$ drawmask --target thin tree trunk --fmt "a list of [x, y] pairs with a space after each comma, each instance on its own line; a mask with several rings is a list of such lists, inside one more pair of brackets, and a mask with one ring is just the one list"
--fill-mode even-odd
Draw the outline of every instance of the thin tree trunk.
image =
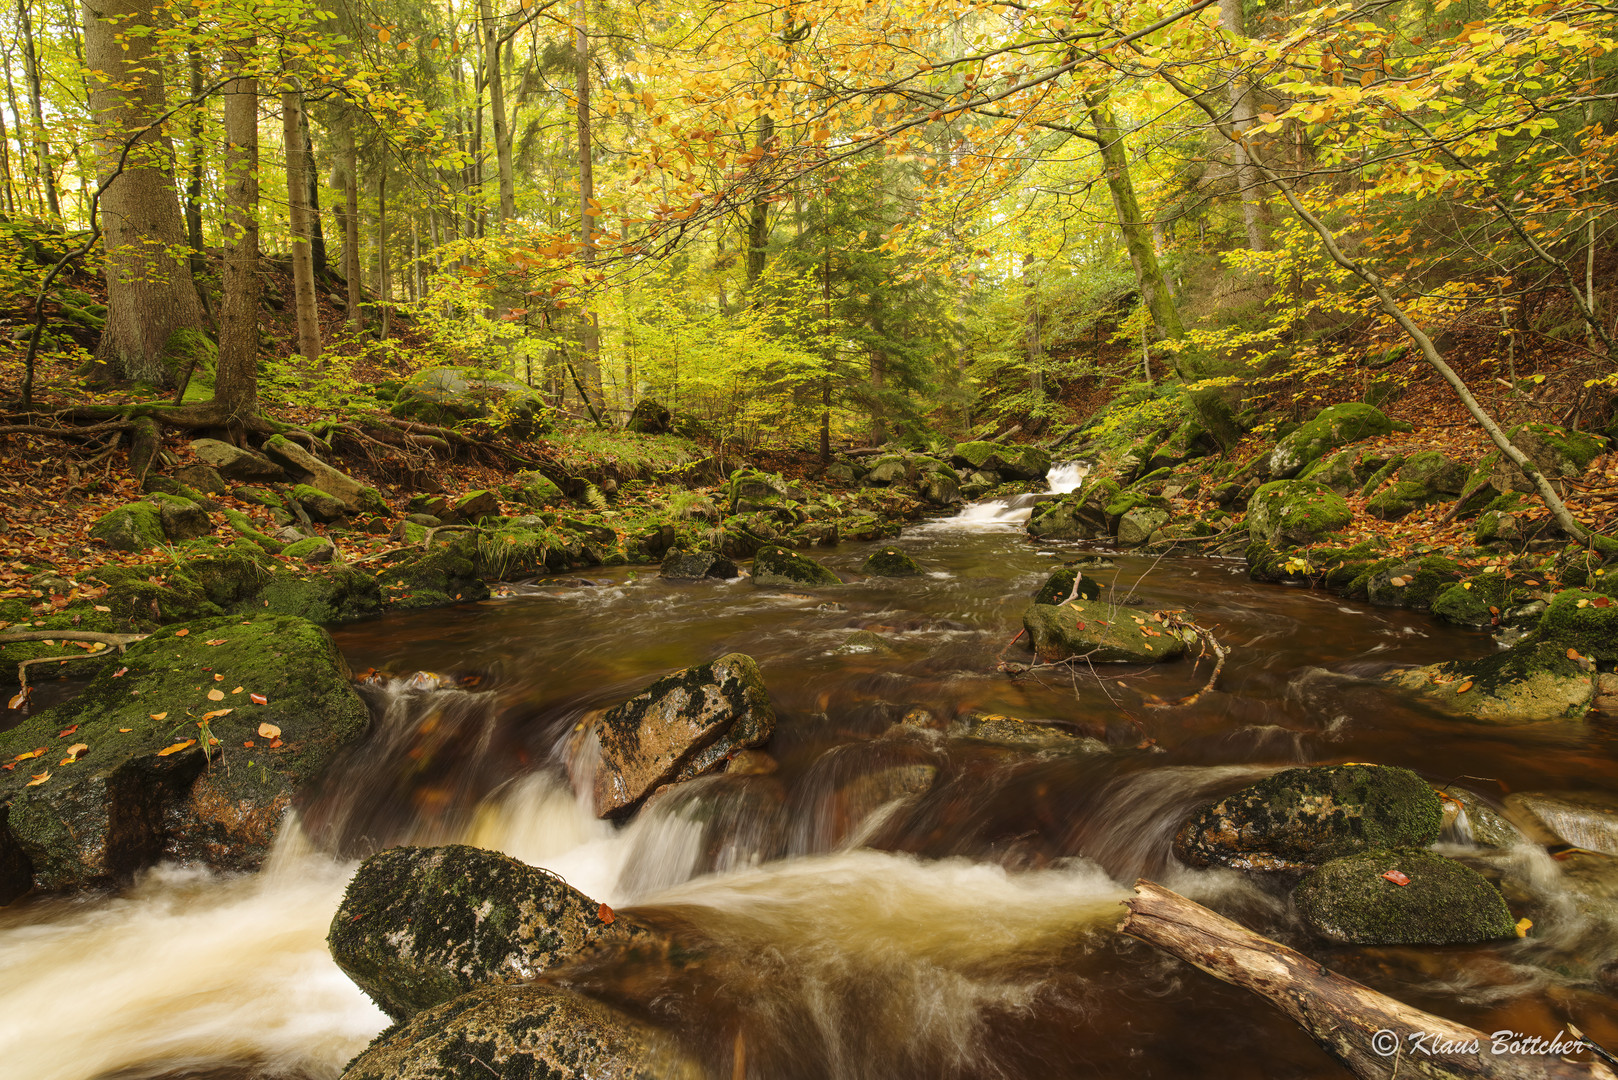
[[[36, 206], [40, 207], [43, 214], [43, 196], [39, 191], [30, 157], [25, 148], [27, 143], [20, 126], [17, 131], [18, 145], [18, 167], [20, 184]], [[21, 124], [22, 113], [16, 93], [14, 81], [11, 69], [9, 52], [0, 55], [0, 66], [4, 67], [7, 97], [11, 115], [16, 119], [17, 124]]]
[[304, 153], [307, 194], [306, 206], [309, 216], [311, 259], [314, 273], [317, 277], [328, 272], [328, 257], [324, 234], [319, 193], [319, 171], [317, 166], [308, 109], [304, 107], [300, 109], [301, 142]]
[[47, 137], [42, 105], [42, 89], [38, 57], [35, 50], [28, 0], [18, 0], [19, 20], [23, 34], [23, 53], [25, 72], [29, 83], [31, 107], [35, 129], [35, 143], [39, 172], [42, 180], [49, 211], [57, 226], [62, 227], [61, 211]]
[[[1231, 141], [1234, 178], [1249, 250], [1262, 251], [1266, 249], [1262, 218], [1262, 179], [1252, 167], [1243, 142]], [[1252, 127], [1254, 116], [1251, 93], [1239, 71], [1232, 71], [1229, 85], [1232, 129], [1239, 133]], [[1231, 37], [1233, 46], [1238, 47], [1246, 36], [1242, 0], [1224, 0], [1220, 5], [1220, 19], [1222, 27]]]
[[3, 111], [0, 111], [0, 203], [8, 216], [16, 216], [17, 206], [11, 162], [8, 133]]
[[[200, 104], [191, 109], [188, 127], [188, 144], [189, 167], [184, 210], [190, 254], [190, 265], [194, 278], [199, 277], [205, 269], [205, 257], [203, 251], [202, 215], [201, 205], [204, 175], [204, 158], [203, 135], [204, 111]], [[194, 101], [201, 101], [203, 87], [203, 74], [200, 50], [195, 42], [187, 41], [187, 56], [190, 93]]]
[[1029, 370], [1029, 384], [1036, 401], [1036, 408], [1044, 399], [1044, 383], [1043, 374], [1044, 354], [1041, 322], [1038, 304], [1037, 281], [1033, 273], [1034, 255], [1030, 250], [1023, 255], [1022, 271], [1025, 294], [1025, 352]]
[[387, 174], [386, 151], [384, 155], [378, 180], [377, 259], [379, 290], [379, 301], [381, 310], [380, 337], [385, 341], [389, 335], [391, 319], [391, 286], [387, 258], [387, 207], [386, 196]]
[[477, 0], [484, 34], [485, 50], [484, 69], [490, 92], [490, 106], [492, 118], [492, 131], [496, 149], [499, 206], [497, 231], [503, 230], [505, 223], [515, 217], [512, 144], [505, 104], [505, 93], [499, 43], [499, 23], [492, 13], [490, 0]]
[[106, 323], [96, 357], [97, 372], [115, 378], [139, 379], [167, 389], [175, 385], [178, 354], [202, 348], [203, 313], [187, 260], [175, 254], [185, 249], [186, 233], [172, 176], [173, 148], [156, 122], [165, 110], [163, 75], [151, 36], [130, 31], [156, 25], [150, 0], [108, 0], [99, 7], [84, 6], [84, 22], [90, 110], [96, 124], [100, 182], [105, 186], [100, 201], [108, 301]]
[[[595, 251], [595, 218], [597, 213], [593, 188], [593, 152], [590, 110], [590, 63], [586, 0], [576, 2], [577, 100], [576, 116], [580, 197], [580, 261], [586, 280], [592, 275]], [[599, 327], [593, 311], [582, 311], [580, 364], [583, 369], [583, 382], [587, 397], [584, 405], [598, 424], [601, 420], [602, 387], [599, 353]]]
[[349, 325], [353, 332], [360, 333], [364, 329], [363, 296], [361, 280], [360, 237], [358, 195], [358, 160], [354, 111], [350, 109], [343, 126], [344, 150], [344, 198], [345, 202], [344, 273], [346, 285]]
[[[220, 319], [220, 348], [215, 400], [225, 405], [236, 429], [257, 412], [257, 364], [259, 340], [260, 281], [258, 271], [259, 226], [256, 218], [259, 191], [258, 82], [251, 74], [243, 74], [226, 85], [224, 93], [225, 151], [223, 182], [226, 207], [226, 251]], [[243, 72], [250, 72], [256, 49], [256, 39], [248, 38], [232, 44], [225, 61]]]
[[[751, 304], [756, 307], [762, 300], [757, 293], [757, 287], [765, 266], [768, 241], [768, 204], [761, 194], [752, 200], [748, 222], [747, 285]], [[767, 114], [759, 118], [758, 140], [756, 146], [761, 156], [766, 152], [774, 135], [774, 118]]]
[[303, 147], [302, 98], [300, 92], [286, 91], [282, 93], [283, 137], [285, 149], [291, 247], [299, 352], [309, 362], [319, 361], [321, 349], [319, 317], [310, 239], [309, 209], [305, 202], [308, 192], [308, 156]]

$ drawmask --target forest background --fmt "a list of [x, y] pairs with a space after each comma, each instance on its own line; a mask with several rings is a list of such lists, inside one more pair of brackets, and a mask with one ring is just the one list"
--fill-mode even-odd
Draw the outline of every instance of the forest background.
[[[621, 422], [642, 396], [664, 401], [693, 435], [737, 448], [796, 447], [828, 459], [832, 442], [942, 446], [975, 429], [1036, 435], [1102, 411], [1098, 434], [1123, 442], [1185, 414], [1222, 450], [1338, 399], [1390, 400], [1423, 379], [1444, 378], [1498, 446], [1496, 416], [1601, 428], [1613, 415], [1614, 13], [1602, 3], [1432, 2], [1187, 4], [810, 2], [641, 5], [595, 2], [364, 4], [19, 0], [4, 16], [0, 164], [0, 288], [12, 309], [5, 382], [18, 432], [40, 424], [37, 386], [49, 370], [50, 423], [128, 421], [128, 404], [173, 395], [160, 421], [186, 430], [269, 431], [260, 403], [342, 415], [384, 407], [392, 379], [444, 362], [501, 372], [541, 389], [560, 424]], [[292, 296], [263, 290], [284, 271]], [[284, 307], [287, 334], [266, 334]]]

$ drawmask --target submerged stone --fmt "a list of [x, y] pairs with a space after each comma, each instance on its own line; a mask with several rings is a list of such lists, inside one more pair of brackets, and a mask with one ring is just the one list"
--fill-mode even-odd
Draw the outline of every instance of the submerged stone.
[[461, 845], [438, 847], [399, 847], [380, 852], [365, 861], [350, 882], [329, 929], [328, 946], [338, 967], [397, 1022], [485, 985], [527, 981], [570, 960], [598, 941], [628, 941], [649, 933], [573, 888], [555, 874], [498, 853]]
[[1435, 791], [1415, 773], [1403, 768], [1372, 765], [1344, 765], [1286, 769], [1194, 812], [1177, 832], [1173, 846], [1178, 859], [1196, 868], [1220, 865], [1247, 870], [1291, 870], [1312, 868], [1325, 861], [1371, 847], [1424, 846], [1437, 839], [1442, 823], [1441, 800]]
[[776, 545], [767, 545], [758, 549], [754, 557], [752, 580], [755, 585], [768, 586], [838, 585], [842, 583], [834, 573], [816, 561]]
[[706, 664], [678, 671], [656, 681], [632, 699], [608, 711], [597, 724], [601, 755], [593, 786], [594, 805], [598, 817], [616, 816], [634, 807], [660, 785], [701, 776], [719, 769], [732, 752], [763, 745], [774, 731], [775, 716], [755, 660], [743, 654], [733, 652]]
[[1151, 663], [1176, 659], [1185, 653], [1188, 644], [1174, 630], [1165, 628], [1150, 616], [1128, 608], [1117, 608], [1098, 602], [1071, 600], [1060, 605], [1035, 603], [1025, 611], [1022, 622], [1041, 661], [1056, 662], [1081, 656], [1095, 662]]
[[[1514, 937], [1514, 921], [1501, 893], [1479, 873], [1458, 862], [1424, 850], [1379, 848], [1328, 861], [1303, 879], [1292, 896], [1300, 916], [1311, 933], [1324, 940], [1344, 944], [1377, 945], [1436, 945], [1477, 943]], [[1401, 874], [1408, 882], [1402, 885], [1384, 875]]]
[[737, 578], [740, 572], [735, 562], [718, 552], [693, 552], [677, 548], [669, 551], [663, 558], [659, 574], [662, 578], [674, 580], [697, 580], [707, 578], [725, 580]]
[[1508, 796], [1507, 805], [1531, 814], [1553, 834], [1572, 846], [1618, 856], [1618, 795], [1600, 791], [1581, 791], [1577, 792], [1519, 793]]
[[881, 549], [871, 554], [865, 561], [861, 568], [864, 573], [874, 576], [891, 577], [907, 577], [924, 575], [925, 571], [914, 559], [901, 549], [889, 546]]

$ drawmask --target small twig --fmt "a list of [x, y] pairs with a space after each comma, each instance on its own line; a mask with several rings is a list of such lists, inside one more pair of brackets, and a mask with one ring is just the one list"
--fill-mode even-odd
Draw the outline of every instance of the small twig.
[[1147, 708], [1165, 708], [1189, 706], [1196, 703], [1203, 695], [1214, 689], [1227, 658], [1228, 652], [1210, 631], [1196, 623], [1175, 619], [1175, 627], [1195, 631], [1207, 647], [1211, 647], [1216, 656], [1216, 662], [1212, 673], [1203, 687], [1191, 694], [1175, 701], [1149, 701], [1144, 704]]

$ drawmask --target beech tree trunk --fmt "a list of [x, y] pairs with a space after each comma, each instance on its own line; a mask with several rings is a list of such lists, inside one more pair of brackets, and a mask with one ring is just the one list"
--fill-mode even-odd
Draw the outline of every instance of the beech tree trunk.
[[496, 150], [499, 209], [497, 225], [501, 226], [515, 217], [512, 144], [505, 104], [505, 93], [499, 43], [498, 22], [492, 13], [490, 0], [479, 0], [479, 15], [483, 25], [486, 57], [484, 62], [485, 76], [489, 87], [493, 136]]
[[314, 274], [318, 277], [327, 271], [328, 259], [324, 234], [319, 196], [319, 176], [309, 118], [308, 107], [300, 109], [301, 142], [304, 153], [307, 197], [305, 204], [309, 213], [311, 256]]
[[[1266, 250], [1262, 216], [1262, 178], [1252, 166], [1244, 144], [1239, 141], [1232, 141], [1232, 164], [1248, 247], [1254, 251]], [[1228, 88], [1231, 111], [1231, 126], [1238, 132], [1244, 132], [1253, 125], [1254, 115], [1250, 88], [1239, 71], [1233, 71]], [[1220, 5], [1220, 24], [1233, 40], [1233, 44], [1238, 44], [1246, 38], [1244, 14], [1241, 0], [1224, 0]]]
[[256, 48], [255, 38], [239, 40], [228, 49], [225, 62], [244, 73], [226, 84], [224, 91], [225, 150], [223, 183], [226, 208], [223, 292], [219, 321], [220, 335], [219, 361], [214, 400], [227, 410], [227, 425], [238, 432], [257, 412], [257, 366], [259, 338], [260, 281], [258, 272], [259, 236], [257, 209], [259, 195], [258, 80], [250, 74]]
[[1306, 956], [1251, 931], [1157, 884], [1143, 880], [1135, 882], [1136, 896], [1124, 902], [1129, 911], [1119, 930], [1162, 950], [1227, 983], [1252, 991], [1298, 1023], [1331, 1057], [1365, 1080], [1392, 1080], [1396, 1077], [1458, 1080], [1614, 1080], [1614, 1073], [1604, 1063], [1569, 1063], [1552, 1054], [1496, 1053], [1490, 1035], [1407, 1005], [1327, 969]]
[[358, 157], [353, 115], [351, 111], [343, 127], [344, 151], [344, 196], [345, 202], [344, 271], [347, 290], [348, 319], [351, 329], [357, 333], [364, 330], [363, 296], [361, 282], [360, 238], [358, 196]]
[[175, 341], [176, 335], [200, 335], [204, 317], [185, 251], [186, 235], [173, 176], [173, 149], [168, 137], [154, 125], [166, 107], [161, 66], [150, 36], [131, 33], [135, 28], [156, 28], [150, 0], [86, 0], [83, 11], [90, 108], [96, 126], [99, 180], [103, 188], [99, 209], [103, 229], [108, 306], [105, 327], [95, 359], [98, 376], [148, 381], [159, 387], [173, 387], [178, 365], [172, 351], [198, 343]]
[[[189, 166], [184, 208], [188, 243], [191, 249], [189, 264], [194, 278], [202, 273], [205, 268], [203, 249], [202, 216], [201, 205], [204, 175], [204, 154], [203, 139], [204, 111], [199, 105], [191, 110], [188, 128], [188, 145]], [[187, 44], [189, 87], [193, 101], [200, 101], [203, 88], [203, 73], [200, 53], [195, 43]]]
[[[768, 203], [761, 195], [752, 200], [748, 224], [748, 246], [746, 268], [747, 287], [753, 304], [758, 304], [761, 300], [756, 295], [756, 288], [765, 267], [768, 241]], [[765, 115], [760, 118], [757, 146], [761, 154], [766, 152], [774, 134], [773, 116]]]
[[[590, 107], [591, 82], [586, 0], [578, 0], [576, 7], [576, 34], [578, 71], [576, 116], [579, 160], [581, 265], [586, 279], [592, 275], [595, 253], [595, 219], [597, 212], [594, 202], [593, 181], [593, 149]], [[592, 311], [581, 311], [580, 363], [586, 399], [585, 408], [599, 423], [602, 400], [602, 381], [599, 357], [599, 327]]]
[[294, 284], [296, 321], [300, 354], [308, 361], [317, 361], [322, 351], [310, 232], [310, 209], [307, 204], [309, 161], [303, 142], [302, 95], [291, 91], [282, 93], [283, 130], [291, 239], [291, 256]]
[[35, 142], [39, 172], [43, 183], [49, 211], [57, 227], [62, 227], [61, 212], [44, 120], [42, 104], [42, 89], [38, 57], [35, 50], [28, 0], [18, 0], [17, 6], [20, 24], [24, 39], [23, 55], [25, 72], [29, 83], [30, 101], [35, 129]]
[[1025, 354], [1029, 369], [1029, 386], [1037, 401], [1044, 401], [1043, 363], [1044, 353], [1042, 338], [1042, 328], [1038, 305], [1037, 280], [1033, 274], [1034, 254], [1030, 251], [1023, 254], [1022, 271], [1025, 294]]

